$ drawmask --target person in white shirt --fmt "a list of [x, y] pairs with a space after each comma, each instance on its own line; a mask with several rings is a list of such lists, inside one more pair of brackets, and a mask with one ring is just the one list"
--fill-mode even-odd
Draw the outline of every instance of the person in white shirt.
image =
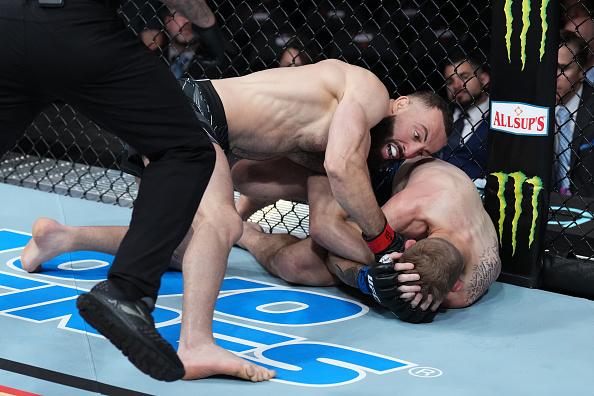
[[563, 195], [568, 195], [579, 192], [583, 196], [589, 196], [594, 189], [592, 185], [592, 172], [594, 172], [594, 162], [588, 142], [592, 140], [592, 128], [589, 126], [593, 109], [591, 101], [592, 93], [592, 86], [583, 83], [585, 78], [585, 67], [588, 57], [588, 44], [574, 32], [563, 30], [560, 33], [560, 44], [558, 54], [558, 65], [556, 85], [556, 100], [555, 117], [556, 121], [555, 150], [552, 185], [554, 189]]
[[460, 168], [472, 179], [480, 182], [485, 177], [487, 162], [487, 143], [488, 125], [486, 121], [489, 109], [489, 98], [486, 88], [490, 81], [490, 75], [481, 62], [474, 58], [463, 54], [450, 56], [444, 68], [444, 75], [448, 97], [454, 106], [453, 118], [454, 122], [454, 129], [452, 135], [448, 138], [448, 143], [440, 153], [440, 158]]
[[564, 30], [574, 32], [586, 42], [589, 50], [587, 54], [587, 59], [583, 66], [585, 74], [585, 79], [590, 85], [594, 85], [594, 14], [591, 15], [585, 12], [581, 12], [576, 15], [571, 15], [564, 26]]

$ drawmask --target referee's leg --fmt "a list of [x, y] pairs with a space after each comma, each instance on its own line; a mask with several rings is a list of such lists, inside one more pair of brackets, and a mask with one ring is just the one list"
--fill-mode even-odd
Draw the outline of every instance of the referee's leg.
[[[53, 26], [54, 45], [63, 59], [53, 70], [47, 70], [47, 80], [52, 78], [59, 83], [52, 88], [62, 99], [87, 115], [105, 129], [114, 133], [151, 160], [150, 164], [144, 171], [129, 230], [114, 260], [108, 277], [124, 288], [127, 294], [134, 298], [147, 297], [156, 299], [161, 277], [166, 270], [173, 252], [183, 238], [190, 225], [214, 168], [215, 155], [212, 145], [175, 79], [166, 66], [118, 21], [109, 20], [109, 14], [114, 11], [102, 7], [100, 2], [90, 0], [70, 0], [62, 11], [68, 13], [68, 6], [75, 9], [73, 20], [60, 21], [60, 26]], [[52, 54], [42, 54], [40, 62]]]
[[32, 64], [43, 64], [35, 70], [45, 88], [87, 115], [105, 129], [114, 133], [149, 158], [151, 162], [144, 171], [129, 230], [120, 247], [106, 281], [95, 286], [91, 292], [80, 296], [77, 303], [82, 316], [121, 350], [139, 369], [157, 379], [171, 381], [184, 376], [184, 368], [175, 351], [156, 331], [150, 311], [154, 306], [162, 275], [166, 270], [174, 250], [183, 238], [190, 225], [213, 170], [215, 157], [214, 150], [176, 81], [165, 65], [146, 49], [136, 37], [123, 26], [113, 10], [104, 6], [105, 1], [83, 0], [68, 0], [61, 9], [41, 9], [31, 2], [30, 17], [27, 46]]
[[0, 60], [0, 157], [15, 144], [42, 108], [43, 103], [38, 96], [36, 89], [36, 82], [31, 79], [24, 62], [24, 25], [20, 19], [21, 13], [17, 7], [10, 4], [0, 4], [0, 46], [3, 50], [2, 62]]

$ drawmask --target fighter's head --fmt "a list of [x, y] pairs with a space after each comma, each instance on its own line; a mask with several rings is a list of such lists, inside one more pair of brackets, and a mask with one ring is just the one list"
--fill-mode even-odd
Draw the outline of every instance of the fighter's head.
[[427, 238], [417, 242], [413, 246], [406, 250], [400, 259], [400, 262], [409, 262], [414, 264], [415, 268], [411, 272], [419, 273], [420, 277], [421, 292], [425, 295], [429, 294], [433, 295], [433, 301], [441, 300], [446, 297], [449, 292], [455, 289], [456, 284], [464, 269], [463, 257], [458, 249], [452, 244], [446, 240], [441, 238]]
[[451, 111], [446, 101], [435, 93], [424, 91], [405, 96], [390, 101], [390, 115], [371, 129], [371, 147], [369, 157], [369, 166], [381, 166], [384, 162], [414, 157], [422, 155], [429, 155], [438, 151], [445, 145], [452, 128], [452, 116]]

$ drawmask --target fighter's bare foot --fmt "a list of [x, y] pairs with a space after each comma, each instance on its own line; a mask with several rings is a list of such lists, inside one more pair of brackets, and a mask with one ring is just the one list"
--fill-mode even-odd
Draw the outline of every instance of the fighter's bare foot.
[[185, 371], [184, 380], [191, 380], [209, 377], [215, 375], [227, 375], [255, 382], [267, 381], [275, 376], [275, 372], [241, 358], [213, 343], [210, 343], [189, 349], [184, 348], [180, 345], [178, 352], [180, 358], [184, 365]]
[[25, 247], [21, 257], [22, 268], [28, 272], [33, 272], [37, 271], [42, 263], [49, 260], [58, 255], [69, 250], [69, 240], [68, 227], [48, 218], [40, 218], [33, 224], [32, 237]]
[[247, 248], [245, 244], [245, 240], [249, 238], [255, 234], [252, 233], [256, 232], [261, 233], [263, 232], [263, 228], [258, 224], [253, 222], [248, 221], [244, 221], [243, 224], [243, 232], [242, 236], [239, 241], [236, 242], [236, 245], [242, 248], [247, 250]]

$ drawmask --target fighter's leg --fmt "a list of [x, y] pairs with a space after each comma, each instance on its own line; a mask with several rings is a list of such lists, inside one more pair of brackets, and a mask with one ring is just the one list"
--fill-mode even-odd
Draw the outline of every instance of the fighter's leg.
[[232, 246], [240, 238], [242, 231], [242, 222], [234, 207], [230, 170], [224, 152], [216, 145], [216, 162], [214, 171], [192, 224], [192, 234], [183, 258], [183, 269], [184, 289], [182, 326], [178, 354], [184, 365], [185, 371], [185, 379], [196, 379], [220, 374], [234, 376], [253, 381], [263, 381], [273, 377], [274, 372], [245, 360], [216, 345], [212, 333], [212, 324], [214, 307], [225, 271], [229, 253]]
[[[52, 219], [42, 217], [36, 220], [33, 226], [31, 239], [25, 247], [21, 259], [23, 269], [29, 272], [36, 272], [42, 263], [64, 253], [83, 250], [90, 250], [115, 255], [129, 227], [125, 226], [70, 226], [62, 224]], [[181, 260], [193, 233], [191, 228], [173, 254], [171, 261], [170, 268], [181, 270]], [[143, 156], [144, 166], [148, 165], [149, 161]], [[136, 176], [136, 183], [140, 185], [141, 179]]]
[[241, 218], [245, 221], [249, 219], [255, 212], [264, 208], [269, 205], [274, 204], [278, 199], [260, 198], [256, 198], [241, 194], [235, 204], [237, 212], [239, 213]]
[[40, 218], [33, 224], [32, 237], [25, 247], [21, 259], [23, 269], [29, 272], [35, 272], [43, 262], [47, 261], [60, 254], [73, 251], [84, 250], [91, 250], [111, 254], [115, 254], [128, 228], [127, 226], [102, 226], [76, 227], [64, 225], [52, 219], [46, 218]]
[[303, 202], [307, 200], [307, 177], [312, 173], [305, 168], [285, 158], [279, 158], [270, 160], [258, 161], [241, 159], [234, 164], [231, 172], [235, 189], [242, 194], [236, 205], [239, 215], [245, 220], [258, 210], [280, 199]]
[[288, 282], [312, 286], [327, 286], [335, 284], [335, 279], [329, 271], [325, 263], [327, 251], [318, 245], [310, 237], [302, 240], [294, 236], [286, 234], [272, 234], [264, 233], [259, 226], [253, 223], [244, 222], [244, 231], [238, 245], [249, 251], [264, 268], [274, 275]]

